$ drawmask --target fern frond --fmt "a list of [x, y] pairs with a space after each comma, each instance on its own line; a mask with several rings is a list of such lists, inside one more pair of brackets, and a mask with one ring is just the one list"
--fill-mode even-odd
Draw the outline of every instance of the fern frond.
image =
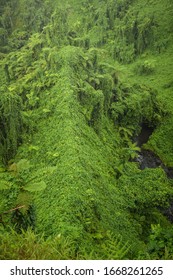
[[103, 245], [102, 248], [104, 249], [105, 253], [106, 259], [110, 260], [111, 259], [117, 260], [118, 259], [122, 260], [126, 256], [129, 251], [130, 247], [129, 243], [127, 242], [124, 243], [123, 240], [122, 236], [118, 235], [116, 238], [114, 235], [115, 234], [109, 233], [108, 239], [106, 241]]
[[0, 190], [10, 189], [12, 186], [13, 185], [9, 182], [5, 180], [1, 180], [0, 183]]

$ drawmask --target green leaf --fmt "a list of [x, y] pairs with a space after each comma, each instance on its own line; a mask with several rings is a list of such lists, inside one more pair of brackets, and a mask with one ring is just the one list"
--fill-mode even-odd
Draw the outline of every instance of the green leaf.
[[43, 181], [41, 181], [37, 183], [31, 183], [27, 185], [24, 187], [22, 188], [25, 190], [31, 192], [35, 192], [44, 190], [47, 186], [45, 182]]
[[22, 159], [16, 164], [17, 166], [17, 171], [19, 172], [30, 168], [30, 164], [28, 160], [24, 159]]
[[31, 205], [32, 200], [32, 196], [29, 192], [23, 191], [21, 191], [18, 196], [16, 201], [16, 205], [22, 205], [26, 206], [22, 208], [22, 212], [24, 213], [28, 210], [30, 205]]
[[46, 113], [52, 112], [51, 111], [51, 110], [46, 108], [43, 108], [43, 112]]
[[30, 145], [28, 149], [30, 151], [35, 151], [33, 150], [38, 151], [39, 149], [39, 147], [38, 146]]

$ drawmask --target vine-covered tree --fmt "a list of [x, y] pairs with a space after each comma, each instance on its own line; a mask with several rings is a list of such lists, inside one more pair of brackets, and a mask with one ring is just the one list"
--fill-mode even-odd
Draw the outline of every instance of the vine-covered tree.
[[[169, 206], [172, 201], [172, 158], [173, 154], [172, 137], [173, 104], [172, 97], [172, 66], [171, 62], [172, 52], [172, 1], [120, 0], [115, 1], [85, 0], [69, 0], [63, 2], [59, 0], [26, 0], [14, 1], [0, 1], [0, 191], [0, 214], [1, 218], [0, 237], [1, 259], [40, 259], [89, 259], [118, 259], [155, 258], [159, 259], [172, 258], [172, 226], [170, 221], [172, 217]], [[141, 170], [139, 153], [144, 149], [153, 150], [160, 158], [160, 166]], [[141, 147], [135, 142], [143, 125], [150, 128], [154, 131], [145, 145]], [[8, 253], [3, 247], [8, 244]]]

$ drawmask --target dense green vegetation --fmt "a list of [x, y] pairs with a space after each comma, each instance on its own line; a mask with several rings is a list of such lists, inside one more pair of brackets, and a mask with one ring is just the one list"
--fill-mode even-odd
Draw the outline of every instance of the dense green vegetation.
[[173, 35], [172, 28], [173, 4], [171, 0], [85, 0], [47, 0], [0, 0], [0, 215], [1, 219], [0, 230], [0, 259], [173, 259], [173, 226], [166, 212], [173, 200], [173, 180], [167, 176], [162, 167], [141, 169], [137, 159], [140, 149], [134, 139], [139, 135], [143, 124], [153, 129], [153, 133], [144, 147], [158, 155], [166, 167], [173, 168], [173, 93], [172, 65], [173, 51]]

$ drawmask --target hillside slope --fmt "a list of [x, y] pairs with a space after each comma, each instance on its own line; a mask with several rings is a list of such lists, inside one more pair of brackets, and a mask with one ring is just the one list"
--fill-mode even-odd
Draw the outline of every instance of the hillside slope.
[[[172, 180], [167, 177], [162, 165], [156, 168], [140, 168], [138, 153], [140, 149], [134, 139], [139, 135], [143, 125], [152, 129], [153, 133], [143, 148], [154, 151], [160, 158], [165, 166], [173, 168], [172, 123], [172, 54], [172, 1], [136, 0], [82, 1], [68, 0], [62, 6], [61, 1], [10, 1], [2, 2], [0, 24], [0, 50], [1, 64], [0, 89], [1, 93], [0, 102], [0, 147], [1, 163], [0, 176], [1, 202], [0, 207], [2, 219], [1, 236], [1, 258], [34, 259], [44, 258], [65, 259], [123, 259], [150, 258], [157, 259], [172, 258], [173, 254], [172, 240], [173, 236], [172, 214], [166, 214], [173, 197]], [[9, 224], [17, 232], [10, 233]], [[37, 250], [33, 251], [33, 242], [37, 244]], [[34, 17], [32, 9], [38, 9]], [[25, 246], [30, 248], [24, 253]], [[16, 247], [14, 253], [13, 242]]]

